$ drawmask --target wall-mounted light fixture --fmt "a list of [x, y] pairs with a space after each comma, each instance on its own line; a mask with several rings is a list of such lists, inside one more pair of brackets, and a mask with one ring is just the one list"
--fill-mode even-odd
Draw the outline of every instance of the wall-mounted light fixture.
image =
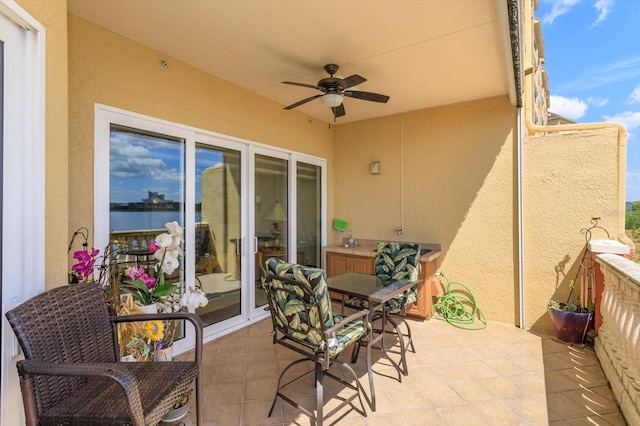
[[259, 214], [261, 211], [262, 205], [263, 203], [260, 195], [256, 195], [255, 202], [256, 210]]
[[379, 161], [375, 161], [370, 164], [370, 170], [372, 175], [380, 175], [381, 173], [381, 162]]

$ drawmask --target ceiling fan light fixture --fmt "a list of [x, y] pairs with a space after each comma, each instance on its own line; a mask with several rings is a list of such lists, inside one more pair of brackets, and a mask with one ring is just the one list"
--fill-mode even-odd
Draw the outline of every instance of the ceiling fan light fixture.
[[342, 104], [343, 98], [343, 96], [339, 94], [333, 93], [326, 93], [328, 94], [324, 94], [321, 98], [322, 103], [326, 106], [331, 107], [336, 107]]

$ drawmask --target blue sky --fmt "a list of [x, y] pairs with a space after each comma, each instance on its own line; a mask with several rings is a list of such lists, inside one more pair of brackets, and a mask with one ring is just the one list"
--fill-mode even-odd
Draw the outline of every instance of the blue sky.
[[[149, 191], [157, 192], [165, 195], [165, 200], [176, 201], [184, 201], [184, 172], [185, 152], [184, 141], [133, 133], [112, 130], [110, 134], [110, 202], [126, 203], [131, 202], [138, 202], [147, 197]], [[196, 203], [201, 201], [201, 176], [203, 170], [222, 163], [223, 158], [220, 150], [205, 148], [196, 148], [196, 168], [195, 191]]]
[[545, 51], [545, 68], [548, 72], [551, 101], [550, 110], [580, 123], [609, 121], [623, 124], [628, 131], [627, 170], [627, 201], [640, 201], [640, 0], [540, 0], [535, 16], [541, 20]]

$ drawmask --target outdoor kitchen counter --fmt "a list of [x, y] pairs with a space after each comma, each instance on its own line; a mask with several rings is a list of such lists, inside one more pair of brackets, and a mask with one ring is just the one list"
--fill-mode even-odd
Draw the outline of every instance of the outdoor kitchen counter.
[[[346, 254], [356, 256], [362, 256], [374, 258], [377, 248], [377, 242], [383, 240], [357, 240], [357, 245], [350, 247], [345, 247], [345, 245], [336, 245], [326, 246], [322, 249], [325, 253], [325, 261], [326, 259], [326, 252], [330, 251], [330, 252]], [[429, 262], [438, 258], [441, 253], [441, 245], [432, 243], [417, 243], [420, 244], [421, 250], [427, 249], [431, 251], [421, 255], [421, 261]]]

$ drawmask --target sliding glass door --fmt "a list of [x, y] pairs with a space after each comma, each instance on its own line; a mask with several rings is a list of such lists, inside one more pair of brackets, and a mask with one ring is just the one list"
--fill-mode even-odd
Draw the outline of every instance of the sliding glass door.
[[299, 160], [296, 165], [296, 233], [297, 239], [296, 250], [296, 263], [322, 268], [321, 247], [323, 201], [322, 194], [322, 169], [320, 165], [310, 164]]
[[[220, 135], [196, 131], [191, 128], [98, 105], [96, 109], [95, 180], [95, 244], [100, 250], [108, 245], [117, 251], [121, 265], [143, 266], [151, 272], [156, 262], [150, 249], [151, 242], [165, 230], [165, 223], [176, 220], [184, 229], [184, 254], [179, 267], [168, 279], [185, 289], [189, 287], [201, 289], [207, 297], [207, 305], [195, 310], [206, 326], [205, 341], [245, 326], [249, 323], [268, 317], [265, 295], [261, 287], [265, 261], [272, 257], [322, 268], [321, 249], [324, 234], [323, 219], [326, 215], [324, 160], [306, 156]], [[176, 343], [177, 353], [192, 346], [193, 338], [187, 326]]]
[[289, 222], [288, 217], [289, 205], [288, 176], [288, 156], [281, 158], [274, 157], [275, 153], [261, 150], [254, 155], [254, 186], [255, 197], [254, 230], [254, 244], [255, 266], [254, 270], [255, 294], [253, 305], [256, 309], [266, 304], [266, 296], [260, 285], [262, 276], [266, 275], [265, 264], [266, 260], [273, 257], [285, 260], [289, 260]]
[[196, 143], [195, 154], [195, 252], [195, 279], [197, 286], [203, 290], [208, 300], [208, 305], [196, 311], [206, 326], [222, 322], [242, 315], [242, 228], [241, 224], [242, 196], [241, 151], [202, 143]]

